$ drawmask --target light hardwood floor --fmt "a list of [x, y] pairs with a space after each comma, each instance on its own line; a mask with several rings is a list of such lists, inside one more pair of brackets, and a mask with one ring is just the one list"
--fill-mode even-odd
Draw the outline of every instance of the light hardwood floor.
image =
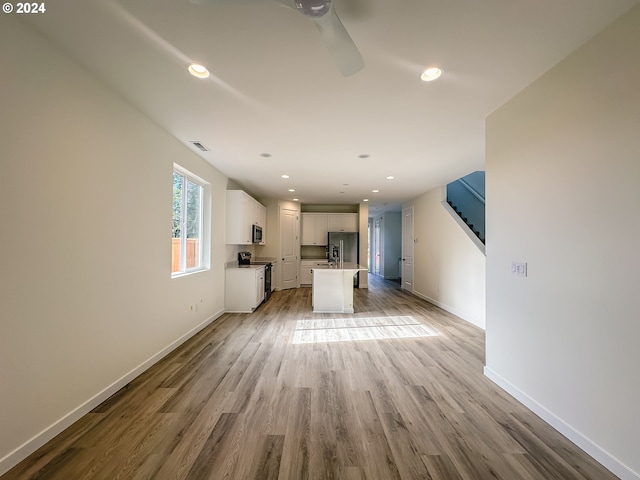
[[416, 297], [400, 291], [395, 284], [371, 276], [369, 289], [355, 290], [355, 315], [312, 314], [310, 288], [277, 292], [253, 314], [226, 314], [2, 477], [6, 480], [19, 479], [346, 479], [467, 479], [471, 480], [496, 479], [613, 479], [617, 478], [483, 376], [484, 352], [483, 331]]

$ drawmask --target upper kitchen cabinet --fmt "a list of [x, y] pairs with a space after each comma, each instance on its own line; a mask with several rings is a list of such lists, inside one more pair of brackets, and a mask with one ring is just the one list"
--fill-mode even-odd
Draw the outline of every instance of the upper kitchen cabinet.
[[301, 245], [327, 245], [328, 221], [328, 214], [324, 213], [302, 213], [302, 238]]
[[328, 228], [328, 232], [358, 232], [358, 213], [327, 213]]
[[228, 190], [226, 193], [227, 198], [226, 219], [226, 244], [243, 245], [253, 244], [252, 240], [253, 224], [262, 228], [262, 240], [259, 245], [264, 245], [266, 237], [266, 208], [245, 192], [241, 190]]

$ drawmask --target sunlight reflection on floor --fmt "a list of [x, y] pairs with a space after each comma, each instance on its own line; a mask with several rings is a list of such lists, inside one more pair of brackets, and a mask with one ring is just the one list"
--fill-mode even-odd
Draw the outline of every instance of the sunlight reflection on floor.
[[439, 334], [428, 326], [417, 321], [411, 316], [391, 316], [387, 317], [362, 317], [297, 320], [293, 340], [294, 344], [316, 343], [369, 340], [415, 338], [435, 336]]

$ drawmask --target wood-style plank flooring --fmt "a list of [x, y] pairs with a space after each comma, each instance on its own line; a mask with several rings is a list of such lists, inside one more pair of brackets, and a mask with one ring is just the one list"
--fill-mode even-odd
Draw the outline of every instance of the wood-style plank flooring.
[[355, 290], [355, 314], [312, 314], [310, 288], [277, 292], [253, 314], [226, 314], [3, 476], [2, 480], [25, 479], [292, 479], [434, 479], [506, 479], [613, 479], [617, 478], [483, 376], [484, 348], [483, 331], [397, 288], [395, 284], [370, 276], [370, 289]]

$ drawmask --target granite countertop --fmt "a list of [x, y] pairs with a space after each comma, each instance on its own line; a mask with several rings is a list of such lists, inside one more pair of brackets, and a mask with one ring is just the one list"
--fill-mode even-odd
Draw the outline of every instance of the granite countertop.
[[246, 265], [239, 265], [238, 261], [232, 262], [228, 262], [225, 264], [225, 268], [258, 268], [264, 266], [268, 263], [275, 264], [277, 259], [273, 257], [257, 257], [254, 259], [252, 259], [250, 264]]

